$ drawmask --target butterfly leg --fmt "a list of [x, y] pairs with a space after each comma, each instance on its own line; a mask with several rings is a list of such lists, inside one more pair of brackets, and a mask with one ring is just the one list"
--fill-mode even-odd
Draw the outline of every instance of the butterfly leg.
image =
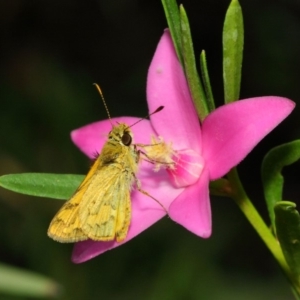
[[158, 200], [156, 199], [147, 192], [145, 191], [141, 188], [141, 184], [140, 182], [135, 175], [134, 173], [133, 175], [135, 179], [136, 185], [137, 190], [143, 194], [151, 198], [161, 206], [166, 213], [167, 215], [168, 213], [168, 212], [164, 205]]

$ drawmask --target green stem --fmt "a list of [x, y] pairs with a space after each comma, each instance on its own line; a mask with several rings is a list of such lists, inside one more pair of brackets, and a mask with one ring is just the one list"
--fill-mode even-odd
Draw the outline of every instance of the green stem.
[[300, 294], [300, 288], [293, 276], [287, 264], [279, 244], [257, 211], [248, 197], [242, 185], [237, 172], [236, 167], [228, 173], [228, 179], [230, 182], [232, 187], [231, 196], [235, 201], [251, 224], [264, 242], [287, 276], [293, 287], [299, 296]]

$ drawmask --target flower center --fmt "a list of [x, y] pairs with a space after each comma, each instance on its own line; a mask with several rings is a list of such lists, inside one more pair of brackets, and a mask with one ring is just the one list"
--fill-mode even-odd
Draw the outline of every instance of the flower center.
[[204, 166], [204, 161], [203, 157], [193, 150], [191, 149], [180, 150], [175, 152], [173, 159], [176, 166], [172, 169], [167, 167], [167, 172], [169, 173], [171, 180], [174, 186], [179, 187], [185, 187], [194, 184], [199, 178], [203, 170]]
[[172, 148], [172, 143], [165, 143], [162, 137], [156, 137], [152, 136], [151, 141], [151, 146], [147, 148], [146, 152], [147, 156], [154, 164], [154, 171], [158, 171], [162, 167], [166, 168], [167, 171], [174, 186], [179, 188], [188, 186], [194, 184], [199, 178], [201, 174], [204, 167], [204, 161], [201, 155], [191, 149], [186, 149], [177, 151]]

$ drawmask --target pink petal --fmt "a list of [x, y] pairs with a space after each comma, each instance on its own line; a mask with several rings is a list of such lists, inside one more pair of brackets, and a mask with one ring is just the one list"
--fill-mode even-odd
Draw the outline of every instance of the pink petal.
[[175, 169], [168, 168], [167, 171], [174, 186], [179, 187], [185, 187], [193, 184], [198, 181], [204, 167], [204, 162], [203, 157], [191, 149], [187, 149], [185, 150], [177, 151], [173, 158], [175, 165]]
[[[96, 153], [100, 153], [102, 148], [104, 144], [107, 140], [108, 134], [112, 128], [111, 122], [108, 120], [102, 120], [104, 121], [95, 122], [74, 130], [71, 133], [71, 138], [75, 145], [84, 153], [90, 158], [94, 158]], [[134, 138], [134, 143], [139, 143], [146, 144], [150, 143], [151, 134], [155, 134], [155, 133], [151, 125], [150, 121], [146, 120], [142, 120], [141, 122], [135, 125], [131, 128], [133, 132]], [[111, 119], [113, 124], [121, 123], [125, 123], [129, 125], [129, 126], [140, 120], [140, 118], [132, 117], [119, 117]]]
[[[132, 216], [131, 223], [127, 237], [125, 241], [121, 243], [117, 243], [116, 241], [106, 242], [97, 242], [90, 240], [77, 243], [74, 246], [72, 257], [72, 262], [79, 263], [89, 260], [106, 251], [122, 245], [127, 242], [146, 229], [163, 217], [166, 214], [162, 207], [155, 201], [149, 197], [136, 190], [131, 193], [132, 199]], [[139, 175], [142, 185], [142, 189], [147, 192], [161, 203], [167, 209], [174, 198], [175, 198], [184, 190], [174, 188], [169, 182], [168, 176], [165, 170], [161, 170], [153, 175], [152, 166], [146, 162], [142, 162], [142, 166]]]
[[202, 132], [203, 136], [203, 156], [208, 167], [211, 180], [218, 179], [227, 173], [230, 169], [238, 164], [256, 145], [264, 137], [290, 114], [295, 107], [295, 103], [288, 99], [274, 96], [260, 97], [237, 101], [223, 106], [217, 109], [206, 117], [203, 123]]
[[163, 105], [164, 109], [160, 112], [151, 116], [151, 122], [156, 131], [163, 137], [166, 142], [172, 141], [174, 149], [180, 150], [189, 148], [194, 150], [199, 153], [201, 149], [201, 132], [197, 115], [182, 68], [177, 58], [171, 38], [168, 30], [166, 30], [163, 35], [159, 43], [149, 69], [147, 83], [147, 99], [150, 112], [155, 110], [159, 106]]
[[209, 195], [209, 177], [208, 170], [205, 168], [199, 180], [196, 184], [188, 186], [171, 204], [169, 210], [169, 214], [170, 218], [195, 234], [203, 238], [208, 238], [211, 234], [212, 227], [211, 220], [211, 211]]

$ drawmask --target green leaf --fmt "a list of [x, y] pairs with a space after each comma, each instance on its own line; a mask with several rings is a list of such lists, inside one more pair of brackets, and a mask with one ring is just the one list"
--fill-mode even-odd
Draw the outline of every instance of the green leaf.
[[206, 97], [208, 108], [210, 112], [214, 110], [215, 108], [214, 98], [213, 95], [211, 86], [210, 81], [207, 65], [206, 54], [204, 50], [203, 49], [200, 55], [200, 62], [201, 76], [203, 83]]
[[162, 0], [162, 4], [164, 9], [168, 25], [169, 28], [171, 33], [172, 39], [174, 44], [178, 59], [180, 60], [182, 67], [183, 65], [183, 61], [181, 52], [181, 37], [180, 20], [180, 16], [178, 6], [176, 2], [176, 0]]
[[50, 279], [42, 275], [32, 272], [23, 270], [3, 264], [0, 264], [0, 293], [20, 296], [27, 297], [56, 297], [61, 293], [61, 289], [57, 283]]
[[205, 116], [207, 116], [209, 112], [207, 107], [205, 93], [201, 82], [199, 78], [196, 66], [194, 53], [192, 40], [188, 18], [184, 9], [182, 5], [180, 5], [181, 34], [182, 42], [182, 51], [184, 63], [184, 67], [191, 94], [197, 110], [200, 120], [204, 120]]
[[244, 37], [243, 20], [242, 11], [239, 2], [236, 0], [232, 0], [232, 1], [227, 11], [224, 23], [223, 32], [223, 71], [224, 89], [225, 103], [232, 102], [239, 99], [240, 87], [241, 79], [241, 75], [243, 52]]
[[52, 198], [59, 199], [69, 199], [78, 187], [84, 178], [84, 175], [64, 174], [57, 174], [35, 173], [24, 173], [22, 174], [16, 174], [4, 175], [0, 177], [0, 186], [13, 191], [24, 194], [35, 196]]
[[296, 140], [291, 142], [278, 146], [270, 150], [265, 156], [263, 160], [262, 165], [261, 173], [264, 191], [265, 198], [272, 226], [275, 231], [275, 222], [274, 207], [276, 203], [282, 200], [282, 194], [284, 179], [281, 173], [283, 167], [291, 164], [297, 161], [300, 157], [300, 140]]
[[281, 201], [276, 204], [274, 209], [275, 213], [276, 233], [285, 258], [289, 266], [296, 283], [299, 288], [300, 282], [300, 218], [299, 213], [296, 209], [296, 204], [292, 202], [286, 201]]

